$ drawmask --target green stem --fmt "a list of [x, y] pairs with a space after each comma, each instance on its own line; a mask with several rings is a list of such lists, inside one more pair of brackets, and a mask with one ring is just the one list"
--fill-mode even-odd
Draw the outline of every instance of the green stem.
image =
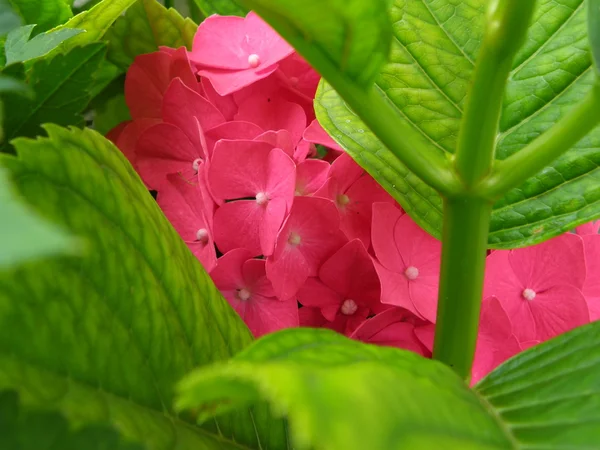
[[449, 365], [464, 379], [469, 381], [477, 336], [485, 267], [488, 235], [492, 204], [482, 199], [461, 197], [454, 199], [446, 199], [444, 205], [443, 244], [436, 328], [433, 357]]
[[482, 45], [477, 60], [472, 84], [466, 104], [457, 146], [455, 165], [456, 171], [467, 189], [472, 187], [490, 172], [494, 158], [496, 141], [505, 87], [512, 65], [514, 56], [524, 40], [533, 11], [535, 2], [530, 0], [493, 0], [488, 10], [487, 24]]
[[534, 175], [547, 166], [555, 159], [570, 149], [600, 123], [600, 82], [598, 80], [586, 97], [553, 126], [523, 149], [502, 161], [498, 161], [489, 177], [484, 180], [478, 188], [480, 192], [492, 200], [500, 197], [509, 190], [520, 185], [526, 180]]

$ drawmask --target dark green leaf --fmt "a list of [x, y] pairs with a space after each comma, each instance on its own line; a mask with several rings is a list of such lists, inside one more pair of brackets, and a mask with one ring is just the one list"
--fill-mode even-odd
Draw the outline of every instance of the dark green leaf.
[[[33, 137], [42, 133], [40, 124], [48, 122], [64, 125], [80, 125], [83, 121], [81, 114], [89, 102], [90, 96], [88, 91], [94, 82], [93, 76], [105, 53], [105, 44], [98, 43], [76, 48], [65, 55], [59, 54], [50, 60], [44, 59], [37, 61], [32, 67], [28, 75], [28, 83], [35, 92], [35, 100], [26, 100], [20, 97], [10, 96], [5, 96], [5, 108], [12, 113], [6, 116], [5, 125], [7, 140], [20, 136]], [[0, 151], [7, 151], [10, 147], [6, 142]]]
[[475, 389], [486, 401], [504, 424], [519, 449], [596, 449], [600, 441], [600, 322], [594, 322], [531, 349], [515, 357], [499, 367], [478, 384]]
[[159, 46], [166, 46], [174, 48], [185, 46], [191, 51], [194, 35], [198, 26], [190, 19], [185, 19], [174, 9], [167, 9], [155, 0], [140, 0], [127, 11], [126, 15], [118, 20], [106, 36], [109, 42], [108, 58], [120, 67], [126, 69], [130, 66], [136, 56], [158, 50]]
[[6, 64], [11, 64], [17, 62], [21, 62], [40, 57], [47, 54], [62, 43], [83, 32], [83, 30], [75, 29], [65, 29], [47, 32], [38, 35], [30, 40], [31, 34], [35, 25], [28, 25], [16, 29], [10, 32], [7, 37], [5, 44]]
[[172, 409], [174, 383], [195, 367], [229, 358], [252, 341], [250, 334], [241, 320], [221, 296], [209, 277], [164, 216], [133, 169], [117, 148], [96, 132], [47, 126], [48, 138], [14, 141], [20, 158], [6, 155], [0, 160], [11, 172], [22, 195], [42, 213], [86, 240], [88, 253], [80, 259], [59, 258], [42, 264], [33, 264], [0, 276], [0, 389], [15, 389], [20, 393], [26, 408], [52, 408], [61, 412], [67, 420], [80, 426], [105, 421], [121, 430], [124, 438], [143, 443], [154, 450], [240, 449], [242, 444], [255, 448], [259, 435], [268, 449], [278, 447], [268, 439], [283, 433], [282, 424], [262, 419], [264, 410], [255, 410], [262, 422], [255, 427], [249, 409], [232, 417], [212, 421], [201, 428], [176, 416]]
[[388, 0], [304, 0], [300, 2], [293, 0], [243, 0], [244, 4], [262, 16], [287, 40], [315, 66], [331, 70], [359, 85], [364, 86], [371, 84], [380, 70], [383, 63], [388, 59], [392, 34], [390, 19], [387, 13]]
[[259, 399], [267, 399], [276, 414], [288, 416], [290, 424], [293, 448], [338, 450], [459, 449], [507, 449], [512, 448], [503, 430], [478, 399], [451, 369], [436, 361], [428, 360], [408, 351], [362, 344], [327, 330], [301, 329], [287, 330], [264, 337], [229, 362], [202, 369], [190, 375], [179, 386], [178, 408], [194, 408], [201, 420], [210, 419], [213, 412], [219, 413], [253, 404]]
[[589, 0], [588, 23], [588, 32], [589, 34], [592, 52], [598, 72], [599, 77], [600, 75], [600, 0]]
[[123, 122], [131, 119], [131, 117], [123, 94], [115, 96], [103, 103], [100, 107], [95, 110], [94, 125], [94, 129], [104, 135], [116, 126]]
[[194, 0], [201, 12], [207, 17], [213, 14], [245, 16], [249, 10], [234, 0]]
[[0, 249], [0, 270], [4, 270], [32, 260], [54, 256], [58, 254], [73, 253], [79, 248], [75, 240], [70, 237], [56, 226], [47, 222], [22, 204], [10, 185], [6, 171], [0, 168], [0, 218]]
[[[390, 62], [384, 66], [377, 80], [378, 89], [403, 112], [405, 120], [442, 152], [448, 154], [454, 151], [466, 95], [482, 35], [486, 0], [463, 0], [419, 1], [395, 0], [391, 13], [395, 39], [393, 43]], [[517, 56], [509, 79], [498, 138], [497, 158], [503, 159], [518, 151], [551, 126], [588, 92], [594, 80], [587, 36], [586, 0], [539, 0], [526, 43]], [[498, 249], [535, 244], [600, 216], [600, 128], [597, 128], [570, 151], [520, 187], [510, 192], [495, 205], [491, 223], [490, 246]], [[393, 157], [329, 87], [323, 85], [317, 95], [316, 108], [318, 118], [327, 131], [395, 197], [419, 224], [437, 237], [441, 236], [442, 213], [440, 197]]]
[[0, 0], [0, 35], [3, 35], [18, 27], [22, 25], [22, 21], [18, 14], [14, 11], [9, 2], [9, 0]]
[[1, 391], [0, 396], [0, 448], [8, 450], [31, 450], [35, 449], [56, 450], [143, 450], [142, 446], [124, 441], [114, 428], [100, 424], [87, 426], [76, 431], [71, 430], [68, 423], [63, 416], [55, 412], [45, 411], [28, 411], [20, 408], [18, 395], [13, 391]]
[[26, 24], [37, 24], [36, 32], [44, 32], [65, 22], [72, 17], [72, 12], [67, 0], [8, 0], [12, 5], [14, 10], [19, 13], [24, 20]]

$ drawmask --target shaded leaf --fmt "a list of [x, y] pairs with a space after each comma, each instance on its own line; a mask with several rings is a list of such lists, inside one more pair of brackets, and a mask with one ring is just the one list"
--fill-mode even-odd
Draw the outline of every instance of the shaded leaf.
[[14, 11], [8, 0], [0, 0], [0, 35], [3, 35], [22, 25], [22, 21], [18, 14]]
[[121, 123], [131, 119], [131, 117], [123, 94], [119, 94], [102, 103], [95, 111], [94, 122], [94, 129], [104, 135]]
[[228, 362], [199, 370], [188, 376], [179, 386], [178, 408], [194, 408], [201, 419], [208, 419], [213, 411], [217, 413], [246, 406], [260, 399], [267, 399], [275, 413], [289, 417], [293, 448], [301, 449], [352, 450], [433, 449], [510, 449], [510, 442], [499, 425], [476, 397], [451, 369], [436, 361], [428, 360], [408, 351], [362, 344], [325, 329], [288, 329], [266, 336]]
[[234, 0], [193, 0], [196, 4], [204, 16], [208, 17], [213, 14], [244, 16], [248, 13], [248, 9], [244, 7]]
[[[94, 74], [105, 55], [105, 44], [97, 43], [82, 47], [75, 48], [66, 55], [60, 54], [49, 60], [45, 58], [34, 63], [28, 75], [27, 81], [35, 93], [35, 98], [31, 100], [26, 100], [20, 97], [12, 96], [5, 96], [5, 108], [12, 113], [6, 117], [5, 126], [7, 141], [19, 136], [33, 137], [43, 133], [40, 124], [49, 122], [61, 125], [80, 125], [84, 122], [81, 113], [90, 101], [89, 88], [94, 85]], [[12, 147], [5, 141], [0, 151], [7, 151]]]
[[[391, 8], [394, 36], [390, 62], [383, 67], [377, 79], [377, 87], [405, 115], [405, 120], [445, 155], [454, 151], [466, 95], [482, 36], [485, 9], [488, 3], [484, 0], [459, 0], [424, 1], [395, 0]], [[585, 96], [594, 80], [588, 42], [586, 0], [539, 0], [525, 45], [517, 56], [508, 82], [497, 145], [497, 158], [502, 159], [521, 149], [568, 113], [570, 108]], [[509, 193], [495, 205], [491, 220], [490, 247], [509, 248], [538, 243], [600, 216], [600, 128], [597, 128], [572, 149], [537, 175]], [[393, 156], [330, 88], [324, 83], [317, 94], [316, 107], [317, 117], [326, 130], [393, 195], [421, 226], [437, 237], [441, 236], [442, 214], [440, 196], [399, 163]]]
[[588, 21], [588, 31], [590, 39], [590, 43], [598, 74], [600, 77], [600, 0], [589, 0]]
[[54, 408], [76, 427], [103, 421], [118, 428], [124, 438], [142, 443], [155, 450], [239, 449], [243, 443], [255, 448], [258, 436], [264, 437], [265, 446], [278, 447], [267, 439], [277, 434], [277, 422], [263, 420], [255, 429], [249, 410], [206, 424], [203, 429], [175, 415], [172, 409], [174, 383], [195, 367], [228, 358], [251, 342], [251, 335], [241, 320], [221, 296], [204, 270], [166, 219], [138, 176], [118, 149], [97, 133], [90, 130], [67, 130], [49, 124], [47, 130], [49, 137], [36, 140], [20, 139], [14, 142], [20, 158], [4, 155], [0, 160], [11, 172], [22, 195], [42, 213], [87, 241], [89, 251], [80, 259], [59, 258], [42, 264], [33, 264], [0, 276], [0, 389], [16, 389], [21, 396], [24, 408]]
[[383, 63], [388, 59], [392, 35], [392, 29], [387, 10], [389, 0], [304, 0], [300, 2], [293, 0], [243, 0], [243, 4], [255, 11], [266, 20], [319, 70], [324, 67], [332, 67], [342, 76], [361, 86], [366, 86], [373, 82]]
[[600, 322], [594, 322], [535, 347], [519, 355], [500, 366], [475, 386], [475, 391], [485, 399], [511, 434], [518, 448], [556, 449], [565, 448], [576, 450], [597, 448], [600, 441]]
[[30, 37], [35, 25], [28, 25], [16, 29], [10, 32], [7, 37], [5, 44], [6, 62], [7, 65], [17, 62], [21, 62], [40, 57], [47, 54], [62, 43], [84, 31], [77, 29], [65, 29], [47, 32], [38, 35], [30, 40]]
[[8, 0], [12, 5], [14, 10], [24, 19], [26, 24], [32, 24], [37, 25], [35, 33], [44, 32], [67, 21], [73, 16], [70, 6], [66, 0]]
[[185, 46], [191, 51], [194, 35], [198, 27], [190, 18], [184, 19], [174, 8], [167, 9], [155, 0], [140, 0], [128, 10], [126, 14], [118, 20], [106, 36], [109, 42], [108, 58], [123, 69], [127, 69], [138, 55], [156, 51], [161, 46], [176, 48]]
[[29, 261], [65, 253], [74, 253], [79, 247], [75, 240], [70, 237], [58, 227], [44, 220], [24, 205], [15, 193], [10, 185], [6, 171], [2, 169], [0, 173], [0, 218], [0, 249], [0, 270], [4, 270]]

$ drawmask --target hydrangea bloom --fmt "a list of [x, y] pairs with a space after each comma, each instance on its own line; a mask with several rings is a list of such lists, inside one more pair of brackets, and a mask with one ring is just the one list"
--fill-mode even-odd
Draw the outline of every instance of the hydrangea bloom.
[[[133, 120], [117, 127], [107, 135], [122, 150], [148, 187], [157, 191], [157, 203], [226, 298], [256, 336], [293, 326], [327, 327], [364, 342], [399, 347], [430, 357], [433, 349], [441, 244], [419, 227], [374, 180], [325, 131], [315, 118], [313, 101], [320, 76], [257, 15], [250, 13], [246, 18], [211, 16], [200, 25], [192, 49], [166, 49], [136, 58], [126, 77], [126, 98]], [[473, 375], [474, 382], [518, 351], [600, 316], [600, 240], [597, 223], [578, 227], [577, 234], [565, 234], [533, 248], [490, 252]]]

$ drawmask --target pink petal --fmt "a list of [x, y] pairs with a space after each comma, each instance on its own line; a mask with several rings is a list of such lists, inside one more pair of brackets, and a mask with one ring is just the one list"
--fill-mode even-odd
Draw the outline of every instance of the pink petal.
[[403, 213], [396, 205], [386, 202], [375, 202], [372, 206], [372, 213], [371, 242], [376, 256], [379, 262], [387, 269], [402, 274], [407, 267], [395, 244], [394, 231], [396, 224]]
[[249, 122], [233, 121], [231, 122], [227, 122], [210, 129], [205, 132], [205, 139], [209, 158], [212, 157], [213, 150], [216, 142], [222, 139], [229, 140], [243, 140], [248, 141], [252, 140], [262, 133], [263, 133], [262, 129], [256, 125]]
[[273, 252], [278, 232], [285, 218], [288, 208], [286, 200], [282, 198], [273, 198], [267, 203], [263, 217], [259, 227], [259, 232], [262, 255], [267, 256], [271, 255]]
[[210, 68], [204, 68], [198, 71], [198, 75], [209, 79], [215, 90], [219, 95], [224, 96], [230, 95], [239, 91], [261, 80], [266, 78], [277, 70], [278, 66], [276, 64], [257, 70], [253, 69], [237, 70], [229, 70]]
[[588, 306], [589, 311], [590, 321], [595, 321], [600, 320], [600, 297], [586, 297], [586, 301]]
[[320, 191], [317, 195], [325, 196], [335, 201], [338, 201], [338, 196], [346, 193], [346, 192], [364, 173], [364, 171], [348, 154], [344, 153], [333, 162], [330, 171], [330, 178], [327, 184]]
[[434, 344], [435, 328], [435, 324], [428, 324], [415, 327], [414, 333], [421, 343], [431, 352], [433, 351]]
[[234, 291], [245, 287], [245, 282], [242, 270], [243, 264], [253, 256], [248, 250], [239, 248], [226, 253], [217, 260], [217, 266], [209, 273], [217, 288], [221, 291]]
[[299, 317], [297, 303], [294, 301], [279, 301], [273, 297], [265, 297], [259, 294], [254, 294], [246, 307], [243, 318], [253, 334], [257, 338], [265, 334], [271, 333], [282, 329], [295, 327], [299, 327]]
[[279, 62], [279, 69], [288, 88], [298, 92], [302, 95], [314, 100], [320, 77], [320, 76], [301, 56], [296, 53], [292, 54]]
[[120, 133], [116, 142], [117, 146], [122, 152], [133, 166], [133, 167], [137, 169], [137, 164], [136, 147], [140, 136], [149, 128], [161, 122], [161, 119], [138, 119], [128, 123]]
[[254, 257], [262, 254], [260, 238], [260, 228], [266, 209], [259, 205], [253, 200], [239, 200], [224, 204], [216, 210], [214, 218], [214, 239], [219, 250], [223, 253], [239, 248], [243, 248], [249, 251]]
[[415, 280], [409, 280], [408, 282], [410, 297], [419, 316], [433, 323], [436, 323], [438, 291], [439, 276], [421, 275]]
[[296, 174], [296, 178], [295, 195], [300, 196], [308, 196], [313, 195], [326, 183], [330, 168], [330, 164], [324, 161], [316, 159], [309, 159], [297, 165]]
[[287, 130], [290, 134], [293, 143], [299, 142], [306, 125], [306, 116], [302, 107], [297, 104], [289, 102], [278, 96], [272, 96], [259, 92], [244, 100], [239, 106], [239, 110], [234, 119], [254, 123], [260, 127], [265, 131], [271, 130], [275, 131], [282, 130]]
[[326, 261], [319, 270], [319, 277], [323, 283], [338, 293], [344, 299], [352, 299], [360, 306], [368, 307], [379, 302], [381, 291], [379, 279], [372, 262], [363, 244], [358, 240], [353, 240], [346, 244]]
[[286, 154], [291, 157], [293, 157], [295, 143], [293, 143], [290, 133], [286, 130], [283, 129], [278, 131], [267, 131], [257, 136], [254, 140], [270, 143], [273, 147], [281, 149]]
[[310, 276], [311, 272], [307, 262], [302, 254], [297, 249], [287, 252], [280, 258], [276, 260], [270, 257], [267, 261], [267, 275], [272, 282], [277, 297], [283, 300], [294, 298], [300, 288]]
[[321, 312], [320, 308], [303, 307], [299, 309], [299, 326], [303, 327], [321, 328], [327, 321], [323, 316]]
[[232, 121], [234, 116], [237, 112], [238, 108], [236, 103], [231, 95], [223, 96], [216, 92], [213, 86], [207, 78], [202, 78], [201, 83], [207, 99], [217, 108], [228, 122]]
[[537, 292], [558, 285], [570, 285], [582, 290], [586, 275], [585, 258], [583, 244], [581, 237], [571, 233], [566, 233], [541, 244], [511, 251], [509, 259], [514, 272], [524, 286]]
[[600, 234], [590, 234], [582, 236], [584, 247], [586, 263], [586, 279], [583, 286], [583, 293], [586, 297], [600, 297]]
[[114, 127], [105, 135], [106, 139], [110, 140], [115, 146], [120, 136], [124, 130], [128, 125], [132, 123], [131, 119], [130, 121], [126, 121], [122, 122]]
[[579, 226], [576, 229], [576, 233], [583, 236], [586, 235], [595, 235], [599, 233], [600, 227], [600, 220], [594, 220], [596, 221], [589, 222]]
[[275, 297], [275, 295], [272, 284], [266, 275], [265, 259], [250, 259], [243, 263], [242, 271], [245, 283], [246, 286], [254, 293], [256, 293], [264, 297]]
[[375, 261], [374, 266], [377, 272], [381, 286], [381, 301], [382, 303], [401, 307], [415, 314], [419, 315], [419, 314], [411, 298], [409, 288], [409, 284], [408, 280], [404, 274], [391, 271]]
[[268, 154], [266, 180], [266, 193], [268, 198], [272, 200], [278, 198], [283, 199], [287, 207], [291, 207], [292, 202], [294, 198], [295, 185], [296, 181], [296, 167], [292, 159], [279, 148], [275, 148]]
[[330, 319], [332, 320], [343, 300], [341, 296], [321, 282], [318, 278], [308, 278], [298, 292], [298, 300], [304, 307], [314, 307], [319, 308], [334, 307], [334, 311], [333, 315], [329, 315]]
[[303, 134], [303, 138], [307, 141], [315, 144], [319, 144], [329, 148], [336, 151], [342, 152], [344, 151], [342, 147], [334, 141], [322, 127], [319, 122], [315, 118], [306, 129]]

